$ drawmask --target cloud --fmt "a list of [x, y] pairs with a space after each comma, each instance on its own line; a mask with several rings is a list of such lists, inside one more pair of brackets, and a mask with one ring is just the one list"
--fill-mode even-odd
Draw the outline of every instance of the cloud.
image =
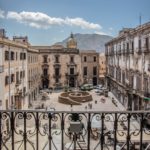
[[0, 9], [0, 18], [5, 18], [4, 13], [4, 11]]
[[110, 34], [100, 31], [95, 31], [95, 34], [104, 35], [108, 35]]
[[32, 27], [39, 28], [47, 29], [53, 25], [62, 25], [75, 26], [80, 27], [84, 29], [101, 29], [102, 27], [98, 24], [92, 23], [87, 21], [82, 18], [71, 18], [67, 17], [63, 19], [64, 18], [58, 18], [49, 16], [46, 14], [39, 12], [27, 12], [23, 11], [19, 13], [10, 11], [12, 12], [10, 12], [7, 13], [7, 18], [9, 19], [13, 19], [20, 23], [23, 23]]
[[88, 22], [81, 18], [68, 18], [68, 16], [65, 20], [65, 23], [69, 25], [73, 25], [78, 26], [84, 29], [86, 28], [89, 29], [101, 29], [102, 27], [98, 24], [96, 24]]

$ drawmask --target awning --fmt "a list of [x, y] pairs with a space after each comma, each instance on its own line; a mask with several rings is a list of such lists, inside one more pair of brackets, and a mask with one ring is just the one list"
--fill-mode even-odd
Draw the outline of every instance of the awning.
[[144, 100], [149, 101], [150, 101], [150, 98], [148, 97], [144, 97]]

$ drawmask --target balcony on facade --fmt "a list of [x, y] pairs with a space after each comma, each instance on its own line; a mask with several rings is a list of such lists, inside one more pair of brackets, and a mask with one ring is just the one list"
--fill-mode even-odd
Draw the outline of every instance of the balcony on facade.
[[48, 68], [49, 67], [48, 63], [43, 63], [42, 66], [42, 68]]
[[53, 78], [61, 78], [61, 74], [53, 74]]
[[65, 73], [66, 76], [78, 76], [79, 74], [80, 73], [76, 72], [72, 74], [70, 73]]
[[54, 68], [58, 68], [61, 67], [61, 64], [58, 62], [53, 64]]
[[16, 87], [20, 85], [21, 84], [21, 80], [17, 80], [15, 85]]
[[69, 62], [71, 63], [67, 63], [67, 65], [68, 67], [73, 66], [77, 67], [76, 66], [78, 65], [74, 62]]
[[22, 111], [16, 110], [6, 111], [0, 110], [0, 126], [1, 124], [0, 133], [0, 150], [6, 149], [10, 149], [14, 150], [17, 149], [28, 150], [26, 149], [35, 150], [40, 150], [45, 149], [54, 150], [94, 150], [98, 149], [105, 150], [103, 149], [112, 150], [119, 150], [117, 149], [126, 150], [146, 150], [150, 149], [150, 134], [148, 126], [150, 122], [150, 112], [146, 111], [145, 112], [137, 111], [130, 111], [108, 112], [110, 111], [102, 112], [86, 112], [82, 111], [78, 112], [73, 111], [64, 112], [52, 110], [53, 111], [43, 111], [27, 110], [29, 111], [21, 110]]
[[47, 78], [48, 79], [49, 78], [49, 74], [43, 74], [42, 73], [41, 78]]

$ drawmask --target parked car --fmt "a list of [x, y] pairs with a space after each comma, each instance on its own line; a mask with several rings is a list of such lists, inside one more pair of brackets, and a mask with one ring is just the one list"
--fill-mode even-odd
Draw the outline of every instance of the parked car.
[[97, 89], [96, 88], [95, 93], [102, 94], [103, 92], [103, 90]]
[[100, 84], [92, 87], [95, 89], [100, 89], [104, 86]]
[[81, 90], [85, 91], [89, 91], [93, 89], [93, 85], [91, 84], [85, 84], [81, 86]]

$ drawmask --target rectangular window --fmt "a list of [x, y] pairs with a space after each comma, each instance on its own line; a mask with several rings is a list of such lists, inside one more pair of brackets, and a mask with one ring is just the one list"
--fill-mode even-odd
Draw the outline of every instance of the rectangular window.
[[139, 39], [138, 47], [140, 51], [141, 49], [141, 39]]
[[19, 83], [19, 72], [16, 72], [16, 83]]
[[14, 60], [14, 52], [11, 51], [11, 60]]
[[70, 62], [74, 63], [72, 62], [74, 62], [74, 57], [72, 55], [70, 58]]
[[94, 56], [94, 62], [96, 62], [96, 56]]
[[59, 63], [59, 56], [55, 56], [55, 63]]
[[22, 53], [20, 53], [20, 60], [22, 60]]
[[26, 87], [23, 87], [23, 92], [25, 95], [26, 91]]
[[11, 104], [13, 104], [13, 102], [14, 96], [11, 96]]
[[59, 73], [59, 68], [55, 68], [55, 76], [59, 76], [60, 72]]
[[127, 50], [129, 50], [129, 43], [127, 43]]
[[20, 75], [20, 79], [24, 78], [23, 77], [23, 72], [21, 70]]
[[48, 74], [48, 69], [47, 68], [43, 70], [44, 76], [47, 76]]
[[11, 74], [11, 83], [15, 81], [15, 75], [13, 74]]
[[74, 73], [74, 68], [70, 68], [70, 74], [73, 75]]
[[146, 48], [149, 49], [149, 38], [147, 36], [145, 40]]
[[87, 57], [85, 55], [84, 57], [84, 62], [88, 61], [87, 60]]
[[44, 56], [43, 57], [43, 62], [46, 63], [47, 63], [47, 60], [48, 56], [46, 55]]
[[97, 75], [97, 67], [93, 67], [93, 75]]
[[134, 41], [132, 41], [132, 50], [134, 50]]
[[24, 60], [26, 60], [26, 53], [24, 53]]
[[83, 75], [86, 76], [87, 74], [87, 67], [84, 67], [83, 70]]
[[9, 60], [9, 51], [5, 51], [5, 60]]
[[9, 83], [9, 76], [5, 76], [5, 85], [8, 85]]

